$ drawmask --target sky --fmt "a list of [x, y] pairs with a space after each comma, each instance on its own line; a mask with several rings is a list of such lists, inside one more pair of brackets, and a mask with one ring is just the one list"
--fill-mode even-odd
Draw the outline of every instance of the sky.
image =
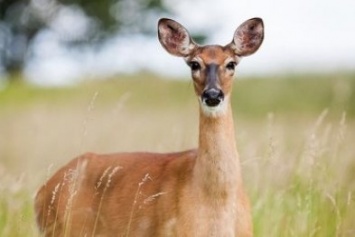
[[[237, 73], [245, 75], [256, 75], [284, 73], [313, 72], [330, 72], [355, 69], [355, 1], [351, 0], [295, 0], [291, 1], [275, 0], [221, 0], [217, 1], [209, 0], [165, 0], [172, 8], [173, 14], [164, 16], [177, 20], [191, 32], [206, 31], [209, 37], [208, 43], [225, 45], [231, 41], [235, 30], [242, 22], [250, 18], [259, 17], [263, 19], [265, 27], [265, 38], [262, 46], [255, 54], [244, 58], [237, 68]], [[94, 49], [86, 48], [78, 50], [68, 49], [62, 46], [55, 32], [60, 31], [70, 34], [73, 30], [77, 32], [85, 31], [86, 21], [78, 12], [63, 12], [62, 17], [53, 23], [52, 28], [43, 32], [37, 37], [33, 49], [33, 59], [27, 65], [25, 69], [25, 75], [32, 82], [44, 85], [63, 85], [75, 83], [83, 78], [92, 77], [102, 78], [120, 73], [132, 73], [143, 70], [151, 71], [171, 78], [188, 77], [189, 71], [183, 60], [168, 54], [161, 46], [157, 38], [149, 38], [137, 35], [136, 36], [116, 37], [104, 42], [100, 49]], [[156, 29], [157, 20], [151, 23], [151, 27]], [[76, 26], [68, 29], [67, 25]]]

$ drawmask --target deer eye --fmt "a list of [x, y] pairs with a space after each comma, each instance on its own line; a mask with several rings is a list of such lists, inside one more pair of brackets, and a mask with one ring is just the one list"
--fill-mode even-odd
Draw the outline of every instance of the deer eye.
[[236, 65], [236, 63], [234, 62], [229, 62], [226, 66], [226, 68], [230, 70], [234, 70]]
[[187, 64], [190, 66], [190, 67], [192, 71], [196, 71], [201, 69], [201, 65], [196, 61], [192, 61]]

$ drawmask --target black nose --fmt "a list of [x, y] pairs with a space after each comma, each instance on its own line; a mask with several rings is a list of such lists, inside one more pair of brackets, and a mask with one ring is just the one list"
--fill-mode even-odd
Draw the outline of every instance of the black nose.
[[212, 107], [216, 106], [220, 104], [224, 98], [224, 95], [222, 91], [221, 90], [212, 88], [213, 89], [208, 89], [204, 91], [201, 97], [202, 97], [202, 101], [208, 106]]

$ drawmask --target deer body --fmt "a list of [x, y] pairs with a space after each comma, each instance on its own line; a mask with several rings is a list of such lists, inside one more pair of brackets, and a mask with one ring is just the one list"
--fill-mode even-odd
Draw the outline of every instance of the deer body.
[[261, 19], [255, 18], [242, 24], [236, 31], [232, 43], [226, 46], [199, 46], [193, 42], [185, 28], [175, 21], [167, 19], [160, 20], [158, 26], [160, 42], [169, 53], [184, 58], [191, 68], [195, 91], [200, 103], [199, 143], [197, 149], [174, 153], [161, 154], [153, 153], [122, 153], [103, 155], [88, 153], [73, 160], [56, 172], [38, 192], [35, 201], [35, 208], [38, 224], [44, 236], [131, 236], [182, 237], [186, 236], [199, 237], [248, 237], [252, 236], [252, 226], [248, 199], [243, 189], [240, 164], [235, 142], [233, 121], [230, 98], [234, 68], [242, 56], [249, 55], [257, 50], [263, 40], [263, 27]]

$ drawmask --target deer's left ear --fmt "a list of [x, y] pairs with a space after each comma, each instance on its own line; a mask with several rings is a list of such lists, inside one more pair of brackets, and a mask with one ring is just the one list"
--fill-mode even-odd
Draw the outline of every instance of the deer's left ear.
[[237, 56], [247, 56], [252, 54], [258, 50], [263, 41], [264, 35], [264, 27], [263, 22], [261, 18], [253, 18], [246, 21], [240, 25], [237, 29], [234, 34], [233, 40], [228, 46], [232, 48]]
[[161, 18], [158, 23], [158, 34], [159, 40], [163, 47], [171, 54], [176, 56], [185, 57], [189, 55], [195, 48], [197, 46], [191, 38], [187, 30], [179, 23], [173, 20], [165, 18]]

